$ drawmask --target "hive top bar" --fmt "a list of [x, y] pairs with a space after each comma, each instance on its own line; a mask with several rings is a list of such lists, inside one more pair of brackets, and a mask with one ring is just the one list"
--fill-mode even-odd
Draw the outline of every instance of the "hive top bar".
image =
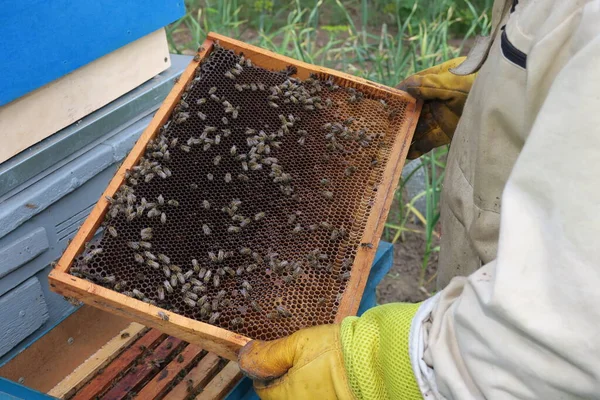
[[339, 321], [340, 315], [355, 312], [362, 289], [404, 159], [416, 108], [414, 99], [392, 89], [386, 89], [319, 68], [311, 75], [301, 62], [271, 62], [267, 52], [259, 54], [255, 48], [235, 47], [229, 40], [221, 46], [216, 41], [186, 81], [176, 101], [152, 136], [147, 137], [134, 163], [124, 164], [119, 188], [110, 192], [107, 201], [102, 198], [104, 221], [98, 219], [93, 226], [104, 228], [97, 240], [88, 242], [80, 255], [68, 261], [70, 275], [93, 282], [93, 290], [104, 298], [115, 291], [135, 299], [120, 303], [149, 303], [154, 317], [176, 316], [206, 323], [255, 339], [276, 339], [308, 326]]

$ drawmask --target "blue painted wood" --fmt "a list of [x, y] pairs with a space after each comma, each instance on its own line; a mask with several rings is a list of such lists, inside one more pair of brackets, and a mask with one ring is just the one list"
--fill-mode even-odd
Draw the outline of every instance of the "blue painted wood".
[[184, 15], [185, 9], [183, 0], [146, 0], [142, 2], [135, 0], [103, 0], [97, 1], [45, 0], [0, 1], [0, 47], [2, 55], [0, 61], [0, 106], [9, 102], [137, 39], [163, 27]]
[[34, 277], [28, 280], [4, 296], [0, 297], [0, 321], [2, 321], [2, 328], [0, 332], [0, 356], [4, 355], [22, 340], [38, 329], [48, 318], [48, 312], [41, 286], [37, 278]]
[[5, 246], [0, 246], [0, 278], [2, 278], [22, 265], [30, 261], [49, 248], [48, 237], [47, 239], [46, 231], [43, 227], [39, 227]]
[[[61, 296], [51, 291], [48, 284], [47, 276], [52, 267], [50, 263], [60, 257], [66, 246], [99, 198], [116, 171], [118, 164], [127, 154], [151, 119], [154, 111], [169, 91], [161, 88], [185, 70], [192, 56], [179, 56], [173, 55], [171, 68], [160, 75], [168, 81], [153, 80], [141, 86], [142, 92], [135, 90], [97, 112], [103, 115], [96, 114], [97, 124], [93, 128], [82, 123], [76, 126], [85, 130], [85, 135], [95, 138], [68, 152], [54, 150], [52, 141], [44, 141], [37, 145], [44, 152], [43, 146], [50, 146], [42, 170], [36, 169], [29, 180], [22, 179], [0, 197], [0, 249], [8, 247], [17, 251], [13, 244], [37, 229], [44, 228], [47, 236], [48, 249], [0, 278], [0, 298], [33, 276], [38, 279], [48, 310], [48, 320], [0, 358], [0, 365], [6, 363], [50, 330], [76, 309]], [[21, 160], [23, 164], [38, 164], [40, 159]], [[0, 172], [6, 164], [15, 161], [10, 160], [0, 165]], [[0, 321], [0, 338], [5, 327]], [[5, 210], [12, 210], [15, 214], [11, 216]], [[0, 179], [0, 193], [3, 184]], [[153, 86], [152, 90], [143, 86]]]
[[4, 378], [0, 377], [0, 400], [50, 400], [55, 399], [48, 395], [11, 381]]

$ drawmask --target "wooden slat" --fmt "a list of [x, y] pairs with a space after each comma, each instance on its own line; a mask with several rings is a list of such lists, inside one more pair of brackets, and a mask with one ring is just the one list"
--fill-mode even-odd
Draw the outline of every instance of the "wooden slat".
[[199, 400], [213, 400], [222, 399], [239, 381], [242, 377], [241, 371], [237, 363], [230, 361], [209, 383], [199, 395], [194, 399]]
[[[135, 165], [144, 152], [146, 143], [155, 136], [178, 102], [186, 86], [193, 78], [198, 61], [192, 61], [128, 156], [54, 269], [49, 276], [50, 284], [53, 290], [63, 295], [77, 298], [84, 302], [161, 330], [231, 360], [236, 360], [238, 350], [251, 339], [220, 328], [168, 312], [159, 308], [65, 273], [76, 256], [83, 250], [85, 244], [93, 235], [103, 220], [109, 205], [104, 196], [112, 197], [124, 181], [125, 171]], [[197, 58], [202, 59], [211, 51], [214, 41], [218, 40], [223, 47], [244, 53], [252, 59], [255, 65], [271, 69], [280, 69], [291, 64], [298, 68], [298, 77], [305, 78], [312, 72], [328, 74], [366, 93], [387, 95], [407, 100], [407, 114], [413, 116], [406, 119], [396, 133], [399, 137], [394, 145], [381, 180], [381, 184], [371, 210], [361, 242], [372, 242], [374, 249], [360, 248], [353, 264], [353, 271], [337, 311], [336, 321], [356, 313], [375, 254], [375, 248], [378, 243], [408, 149], [421, 105], [407, 93], [337, 71], [308, 64], [261, 49], [211, 32]], [[168, 321], [161, 318], [163, 314], [168, 314]]]
[[200, 347], [193, 345], [189, 345], [181, 352], [180, 356], [178, 356], [172, 361], [138, 392], [136, 399], [144, 399], [151, 400], [157, 398], [162, 398], [168, 388], [181, 372], [187, 369], [195, 362], [202, 351]]
[[182, 381], [169, 392], [168, 397], [169, 400], [185, 400], [190, 394], [190, 389], [195, 390], [199, 387], [202, 387], [207, 384], [212, 376], [218, 368], [220, 359], [215, 353], [207, 353], [204, 357], [182, 380]]
[[102, 397], [103, 400], [120, 400], [125, 398], [141, 389], [146, 381], [160, 370], [161, 365], [166, 359], [170, 357], [178, 351], [178, 347], [182, 342], [181, 340], [173, 337], [169, 337], [158, 346], [149, 356], [144, 359], [142, 363], [135, 368], [133, 368], [106, 393]]
[[156, 330], [150, 330], [148, 333], [139, 339], [128, 349], [107, 366], [102, 373], [98, 375], [79, 391], [72, 399], [75, 400], [87, 400], [92, 399], [102, 393], [110, 386], [114, 379], [118, 377], [123, 371], [127, 370], [146, 349], [152, 349], [155, 345], [163, 340], [166, 335]]
[[49, 395], [62, 399], [67, 398], [71, 396], [88, 382], [99, 370], [103, 368], [120, 354], [126, 347], [139, 338], [146, 328], [142, 325], [134, 322], [114, 337], [83, 363], [48, 392]]

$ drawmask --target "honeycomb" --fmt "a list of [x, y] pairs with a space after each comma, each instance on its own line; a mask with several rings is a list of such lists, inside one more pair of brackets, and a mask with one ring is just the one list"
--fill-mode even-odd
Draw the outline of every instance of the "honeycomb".
[[126, 175], [126, 180], [113, 197], [98, 241], [89, 243], [70, 269], [71, 274], [195, 320], [207, 322], [254, 339], [272, 340], [311, 325], [333, 323], [354, 262], [365, 227], [392, 147], [406, 115], [408, 101], [398, 97], [380, 98], [371, 93], [364, 93], [329, 75], [314, 75], [304, 80], [295, 79], [295, 67], [275, 72], [257, 66], [240, 54], [216, 45], [202, 62], [167, 122], [146, 146], [145, 154]]

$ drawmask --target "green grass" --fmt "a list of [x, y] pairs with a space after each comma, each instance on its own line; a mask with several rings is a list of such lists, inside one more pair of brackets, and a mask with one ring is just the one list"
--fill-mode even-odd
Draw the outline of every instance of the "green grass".
[[[331, 0], [186, 0], [187, 14], [167, 28], [168, 39], [172, 51], [192, 53], [202, 44], [208, 32], [213, 31], [236, 38], [297, 59], [346, 72], [393, 87], [412, 73], [460, 55], [465, 44], [477, 34], [487, 34], [489, 29], [489, 11], [493, 0], [355, 0], [351, 1]], [[415, 229], [406, 227], [413, 220], [420, 221], [426, 240], [426, 248], [423, 257], [423, 271], [420, 284], [423, 283], [425, 268], [431, 253], [438, 250], [433, 239], [439, 216], [439, 201], [444, 172], [445, 156], [448, 150], [445, 146], [423, 156], [421, 166], [425, 173], [425, 190], [412, 199], [404, 199], [402, 195], [405, 182], [401, 182], [396, 194], [396, 207], [386, 225], [385, 238], [394, 242], [402, 240], [404, 232]], [[414, 208], [415, 201], [423, 196], [426, 200], [426, 211], [424, 215]]]

